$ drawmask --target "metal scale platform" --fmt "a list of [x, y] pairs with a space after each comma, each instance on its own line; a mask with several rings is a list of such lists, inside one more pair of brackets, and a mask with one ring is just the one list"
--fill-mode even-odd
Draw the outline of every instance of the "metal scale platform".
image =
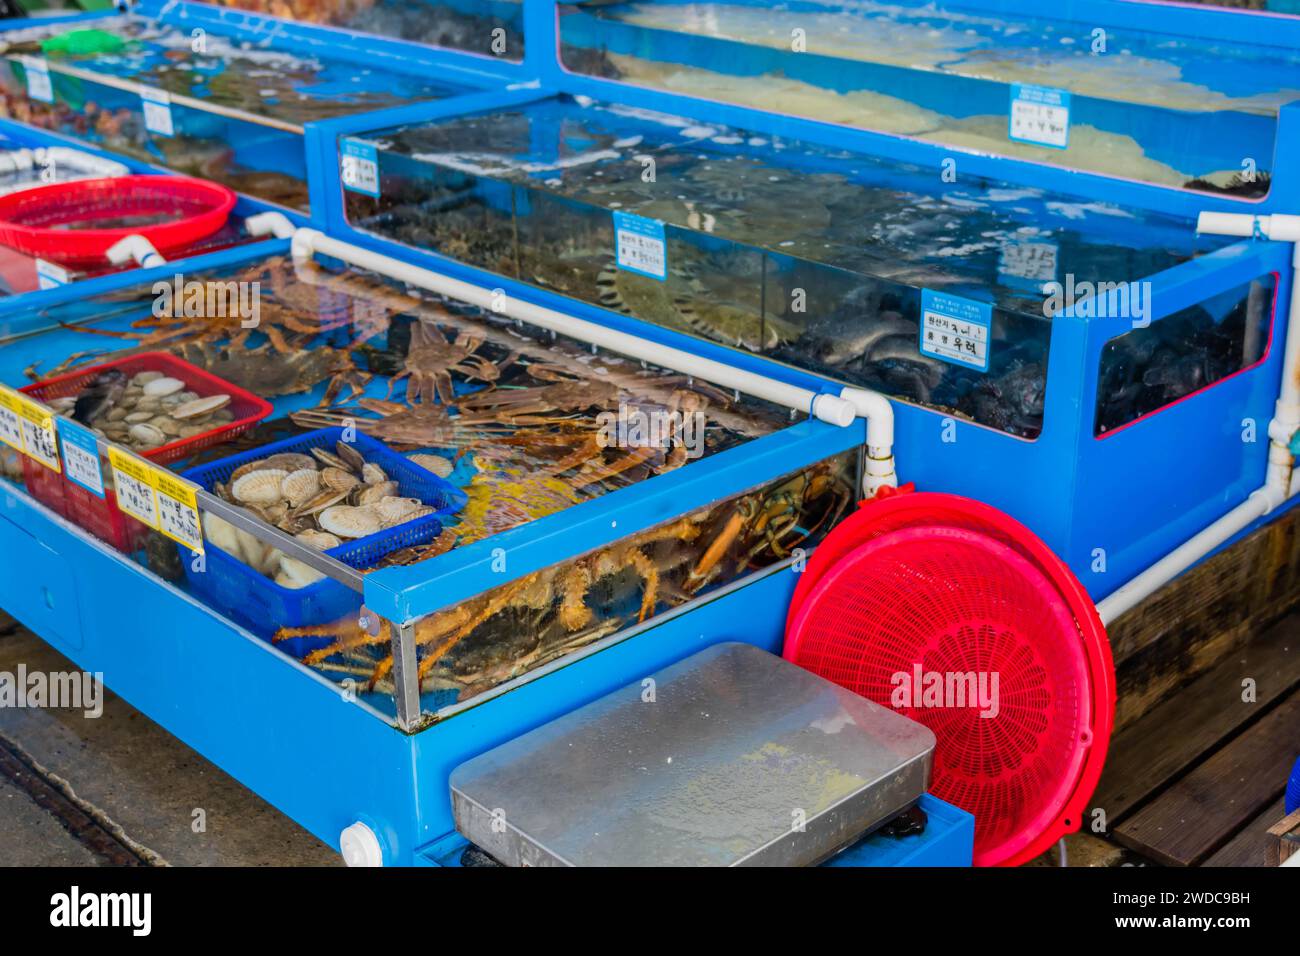
[[749, 644], [717, 644], [648, 678], [629, 685], [461, 765], [451, 775], [453, 811], [458, 831], [501, 863], [517, 866], [697, 866], [812, 865], [823, 861], [917, 802], [928, 787], [935, 739], [930, 730]]

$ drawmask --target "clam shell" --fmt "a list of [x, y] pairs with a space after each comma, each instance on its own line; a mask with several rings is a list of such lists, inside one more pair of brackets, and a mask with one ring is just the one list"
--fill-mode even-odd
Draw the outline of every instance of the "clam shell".
[[159, 380], [165, 377], [163, 373], [158, 371], [143, 371], [133, 376], [131, 380], [131, 384], [142, 388], [149, 383]]
[[145, 396], [160, 398], [184, 390], [186, 385], [180, 380], [168, 377], [162, 377], [150, 381], [144, 384], [143, 391]]
[[319, 492], [321, 488], [320, 474], [314, 469], [302, 469], [290, 473], [282, 480], [281, 493], [291, 506], [296, 509]]
[[412, 463], [432, 473], [441, 478], [448, 478], [454, 469], [454, 462], [450, 459], [439, 455], [424, 453], [414, 453], [407, 456]]
[[161, 430], [150, 424], [140, 423], [131, 426], [128, 433], [131, 440], [144, 445], [157, 446], [163, 444], [167, 437]]
[[131, 425], [143, 423], [151, 421], [154, 416], [153, 411], [135, 411], [126, 415], [124, 420]]
[[282, 501], [281, 485], [288, 472], [278, 469], [264, 469], [250, 472], [233, 481], [230, 487], [230, 493], [236, 501], [243, 504], [267, 506]]
[[344, 538], [352, 539], [364, 537], [379, 532], [383, 527], [381, 517], [374, 511], [364, 508], [336, 505], [325, 510], [319, 515], [318, 522], [322, 530]]
[[232, 399], [228, 394], [220, 394], [181, 403], [171, 410], [172, 417], [182, 421], [208, 414], [229, 404]]

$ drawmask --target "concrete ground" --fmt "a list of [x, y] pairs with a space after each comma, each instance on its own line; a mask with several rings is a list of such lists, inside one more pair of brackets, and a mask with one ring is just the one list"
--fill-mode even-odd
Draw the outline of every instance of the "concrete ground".
[[[0, 865], [42, 865], [341, 866], [338, 854], [123, 701], [106, 691], [102, 716], [91, 719], [79, 710], [0, 707]], [[59, 672], [78, 670], [72, 663], [0, 611], [0, 672], [15, 674], [20, 663], [30, 671]]]

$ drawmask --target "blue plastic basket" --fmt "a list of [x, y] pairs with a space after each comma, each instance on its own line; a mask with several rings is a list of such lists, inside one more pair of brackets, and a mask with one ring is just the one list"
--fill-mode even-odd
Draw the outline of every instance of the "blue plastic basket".
[[1298, 757], [1292, 770], [1285, 795], [1285, 810], [1288, 815], [1300, 808], [1300, 757]]
[[[300, 589], [284, 588], [249, 566], [209, 543], [205, 551], [203, 570], [198, 572], [187, 548], [179, 547], [187, 581], [193, 590], [216, 609], [260, 636], [271, 637], [280, 627], [299, 627], [330, 623], [360, 609], [360, 594], [328, 578]], [[386, 555], [400, 549], [430, 542], [442, 532], [442, 518], [459, 510], [467, 500], [463, 491], [360, 433], [350, 444], [368, 461], [379, 465], [399, 486], [400, 496], [417, 498], [435, 509], [435, 513], [344, 544], [325, 553], [361, 571], [373, 566]], [[219, 482], [228, 482], [234, 471], [246, 463], [289, 452], [309, 453], [312, 448], [333, 449], [344, 433], [343, 429], [330, 427], [189, 470], [182, 476], [209, 491]], [[329, 642], [321, 639], [295, 638], [277, 645], [293, 656], [300, 656]]]

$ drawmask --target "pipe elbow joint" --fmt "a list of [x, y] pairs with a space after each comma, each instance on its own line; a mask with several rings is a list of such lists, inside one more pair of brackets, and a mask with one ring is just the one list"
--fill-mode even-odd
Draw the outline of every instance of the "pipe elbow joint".
[[840, 394], [841, 398], [852, 404], [858, 416], [863, 417], [867, 420], [867, 446], [892, 450], [894, 442], [894, 413], [891, 403], [883, 394], [866, 389], [851, 387], [845, 387]]

